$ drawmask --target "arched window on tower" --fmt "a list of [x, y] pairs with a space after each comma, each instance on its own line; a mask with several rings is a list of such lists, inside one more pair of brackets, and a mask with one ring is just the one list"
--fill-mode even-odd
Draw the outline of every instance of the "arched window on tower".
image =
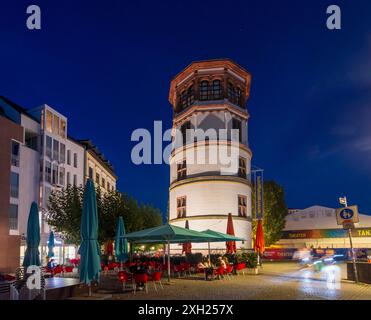
[[204, 80], [205, 81], [201, 81], [200, 86], [200, 100], [208, 100], [209, 83], [208, 81]]
[[194, 102], [194, 89], [192, 84], [188, 89], [187, 92], [187, 107], [192, 105]]
[[187, 100], [187, 94], [186, 90], [185, 90], [181, 92], [180, 100], [181, 110], [182, 110], [186, 108]]
[[235, 89], [232, 83], [230, 82], [228, 82], [227, 91], [228, 99], [233, 103], [235, 103], [236, 98], [236, 94]]
[[180, 111], [181, 111], [187, 108], [193, 104], [194, 102], [194, 89], [192, 84], [188, 89], [183, 90], [180, 95], [180, 104], [179, 102], [180, 107]]
[[214, 100], [218, 100], [222, 98], [222, 94], [221, 81], [219, 80], [214, 80], [212, 84], [212, 99]]

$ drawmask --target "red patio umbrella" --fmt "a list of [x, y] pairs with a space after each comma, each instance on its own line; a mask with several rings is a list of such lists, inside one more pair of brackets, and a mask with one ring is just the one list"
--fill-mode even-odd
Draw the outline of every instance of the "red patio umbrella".
[[[184, 252], [186, 254], [191, 253], [192, 249], [192, 244], [189, 242], [185, 243], [183, 243], [183, 246], [182, 253]], [[187, 229], [189, 229], [189, 224], [188, 220], [186, 220], [185, 227]]]
[[259, 218], [257, 228], [255, 241], [254, 246], [254, 250], [261, 255], [262, 254], [263, 254], [265, 250], [264, 237], [264, 233], [263, 229], [262, 220], [260, 219]]
[[109, 255], [113, 255], [113, 243], [111, 242], [107, 242], [105, 246], [105, 254]]
[[[228, 214], [227, 227], [227, 232], [225, 232], [229, 235], [235, 236], [233, 224], [232, 215], [231, 213]], [[227, 241], [226, 244], [227, 253], [236, 253], [236, 242], [234, 241]]]

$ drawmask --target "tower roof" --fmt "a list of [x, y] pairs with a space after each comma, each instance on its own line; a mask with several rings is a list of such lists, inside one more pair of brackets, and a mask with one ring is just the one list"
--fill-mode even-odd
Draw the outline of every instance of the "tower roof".
[[176, 87], [189, 77], [196, 73], [200, 71], [209, 71], [211, 72], [219, 70], [229, 70], [233, 74], [239, 77], [244, 81], [245, 85], [246, 92], [248, 92], [250, 87], [251, 75], [247, 70], [232, 60], [228, 58], [223, 58], [221, 59], [215, 59], [196, 61], [191, 62], [191, 63], [174, 77], [171, 82], [169, 96], [169, 100], [171, 104], [175, 104], [174, 98], [174, 94], [176, 90]]

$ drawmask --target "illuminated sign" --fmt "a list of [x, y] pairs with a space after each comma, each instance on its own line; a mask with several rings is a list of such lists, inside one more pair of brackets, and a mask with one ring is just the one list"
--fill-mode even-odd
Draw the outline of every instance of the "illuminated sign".
[[[283, 231], [282, 234], [281, 239], [304, 239], [325, 238], [343, 238], [348, 237], [348, 231], [341, 229], [317, 229], [315, 230], [303, 230]], [[371, 237], [371, 228], [359, 228], [351, 230], [351, 232], [353, 237]]]

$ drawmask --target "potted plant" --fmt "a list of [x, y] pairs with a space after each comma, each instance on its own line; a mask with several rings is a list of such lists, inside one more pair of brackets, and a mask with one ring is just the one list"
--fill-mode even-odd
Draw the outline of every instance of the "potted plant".
[[251, 253], [246, 253], [246, 266], [248, 270], [252, 270], [253, 274], [258, 274], [258, 264], [257, 253], [253, 252], [249, 252]]

